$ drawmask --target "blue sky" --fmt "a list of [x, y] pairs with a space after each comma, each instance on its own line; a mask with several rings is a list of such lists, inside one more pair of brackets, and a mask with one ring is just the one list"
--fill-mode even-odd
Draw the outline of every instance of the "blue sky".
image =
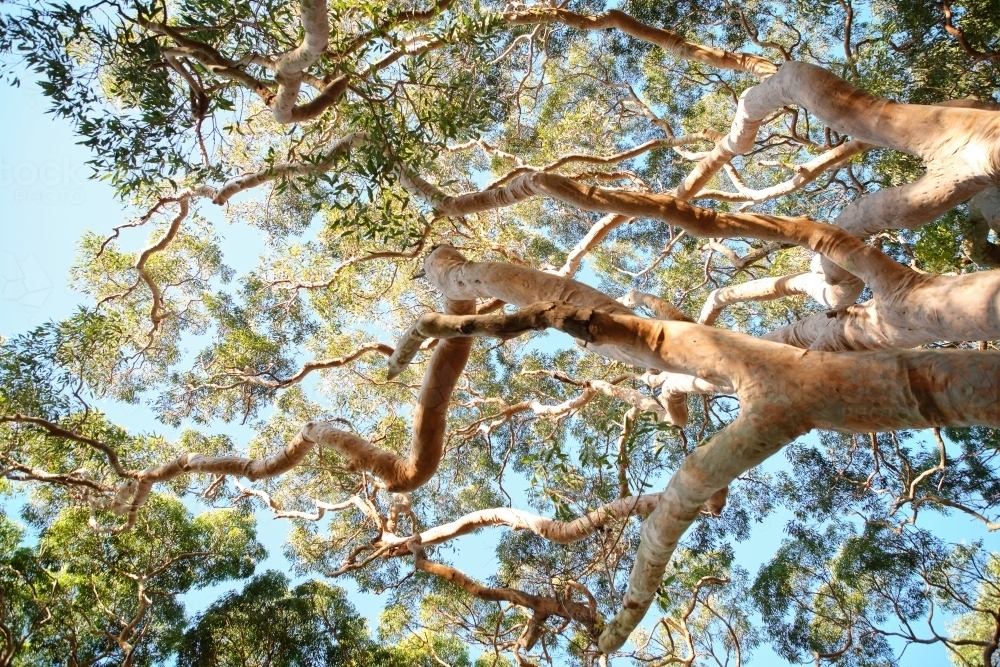
[[[69, 270], [75, 259], [77, 243], [85, 229], [107, 234], [112, 227], [128, 220], [134, 212], [115, 199], [113, 187], [104, 182], [89, 179], [88, 150], [77, 144], [68, 122], [45, 114], [46, 101], [37, 87], [25, 82], [20, 89], [0, 86], [0, 102], [6, 127], [18, 129], [0, 134], [0, 336], [14, 336], [46, 321], [66, 318], [83, 300], [83, 295], [69, 288]], [[227, 263], [240, 274], [254, 265], [264, 245], [258, 230], [228, 225], [216, 209], [208, 207], [203, 211], [214, 221], [222, 239]], [[289, 563], [281, 551], [291, 524], [262, 510], [258, 512], [258, 535], [269, 551], [269, 558], [256, 570], [277, 569], [291, 574]], [[491, 531], [487, 534], [456, 540], [457, 558], [465, 561], [462, 550], [474, 552], [476, 567], [466, 569], [477, 577], [495, 573], [494, 546], [502, 531]], [[142, 406], [100, 404], [113, 421], [135, 431], [155, 431], [169, 436], [177, 431], [162, 425]], [[374, 630], [384, 597], [359, 592], [350, 580], [342, 579], [334, 582], [349, 590], [352, 603], [366, 616]], [[242, 586], [242, 582], [230, 582], [198, 591], [184, 597], [189, 613], [202, 609], [223, 593]], [[246, 442], [253, 432], [234, 423], [214, 427], [213, 432], [229, 434], [238, 443]], [[129, 249], [146, 243], [145, 230], [123, 235], [122, 245]], [[19, 503], [7, 503], [10, 516], [16, 517]]]
[[[69, 288], [69, 269], [74, 261], [77, 241], [85, 229], [105, 232], [127, 220], [130, 212], [116, 199], [111, 185], [89, 179], [88, 150], [76, 144], [67, 122], [42, 113], [47, 106], [38, 88], [25, 83], [20, 89], [0, 87], [0, 100], [6, 126], [18, 130], [0, 133], [0, 318], [0, 335], [11, 336], [49, 320], [65, 319], [82, 301], [82, 295]], [[281, 551], [290, 523], [273, 519], [269, 512], [258, 512], [259, 536], [271, 555], [258, 571], [271, 568], [288, 571], [290, 566]], [[113, 420], [131, 430], [170, 433], [141, 406], [101, 405]], [[244, 252], [227, 255], [227, 262], [253, 264], [261, 246], [257, 231], [222, 225], [222, 234], [230, 245]], [[204, 608], [221, 593], [240, 586], [240, 581], [195, 592], [185, 598], [190, 612]], [[374, 597], [353, 591], [351, 599], [361, 611], [374, 620], [381, 606]], [[231, 434], [237, 442], [245, 442], [250, 430], [227, 424], [216, 431]], [[124, 244], [142, 244], [144, 235], [136, 234]]]
[[[106, 232], [127, 219], [129, 212], [115, 199], [112, 188], [105, 183], [88, 179], [87, 150], [77, 145], [67, 123], [44, 114], [46, 103], [37, 89], [27, 83], [22, 89], [0, 88], [0, 101], [7, 130], [0, 137], [0, 335], [11, 336], [47, 320], [67, 317], [82, 299], [68, 287], [68, 270], [74, 260], [76, 242], [85, 229]], [[494, 571], [493, 547], [505, 532], [494, 529], [456, 541], [456, 561], [473, 574], [482, 577]], [[758, 565], [768, 558], [784, 535], [784, 516], [778, 513], [759, 526], [750, 541], [738, 546], [738, 562], [753, 573]], [[262, 246], [257, 230], [231, 227], [217, 219], [227, 250], [227, 262], [239, 271], [253, 264]], [[269, 568], [289, 571], [281, 549], [290, 524], [259, 512], [259, 533], [271, 556], [258, 571]], [[960, 516], [945, 519], [925, 514], [921, 521], [930, 520], [948, 540], [971, 540], [985, 538], [997, 549], [997, 539], [984, 532], [980, 524]], [[167, 432], [142, 406], [105, 406], [113, 420], [133, 430]], [[939, 647], [910, 647], [905, 664], [947, 664], [943, 648]], [[382, 605], [376, 596], [359, 594], [349, 581], [337, 581], [351, 591], [351, 601], [374, 622]], [[221, 593], [239, 586], [239, 582], [194, 593], [186, 598], [190, 612], [202, 609]], [[245, 442], [250, 432], [238, 426], [222, 425], [215, 432], [231, 434], [237, 442]], [[762, 648], [753, 664], [770, 664], [775, 656]], [[140, 244], [146, 239], [137, 233], [125, 245]], [[781, 467], [781, 456], [768, 465]]]

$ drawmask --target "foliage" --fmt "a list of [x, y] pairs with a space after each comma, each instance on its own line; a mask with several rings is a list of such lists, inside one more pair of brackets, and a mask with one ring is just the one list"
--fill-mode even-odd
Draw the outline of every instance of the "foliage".
[[104, 665], [122, 664], [153, 665], [169, 656], [187, 621], [178, 595], [223, 581], [248, 577], [265, 552], [257, 541], [252, 517], [233, 510], [213, 510], [193, 518], [178, 499], [159, 495], [149, 502], [149, 510], [132, 531], [114, 536], [101, 535], [90, 528], [86, 509], [68, 507], [49, 522], [34, 516], [36, 525], [42, 526], [33, 545], [10, 519], [0, 515], [3, 596], [0, 600], [0, 622], [4, 630], [3, 665], [58, 664], [68, 660], [71, 664]]
[[[108, 180], [137, 215], [129, 224], [82, 234], [72, 279], [83, 304], [75, 314], [0, 342], [0, 492], [22, 503], [31, 534], [0, 518], [0, 664], [157, 664], [170, 659], [190, 665], [428, 665], [599, 664], [594, 640], [601, 623], [533, 613], [495, 593], [513, 590], [590, 606], [600, 619], [617, 611], [640, 537], [638, 521], [618, 516], [581, 541], [559, 545], [531, 532], [485, 527], [478, 537], [426, 547], [428, 560], [461, 568], [492, 593], [476, 595], [441, 576], [414, 570], [413, 553], [378, 541], [382, 535], [409, 536], [486, 509], [515, 507], [565, 522], [624, 497], [660, 490], [690, 453], [734, 420], [740, 409], [733, 395], [689, 396], [687, 426], [673, 426], [601, 392], [568, 409], [599, 380], [655, 397], [640, 369], [599, 358], [552, 334], [477, 344], [449, 409], [445, 458], [433, 481], [401, 500], [328, 448], [314, 447], [290, 472], [241, 487], [222, 474], [180, 474], [159, 485], [145, 506], [132, 508], [139, 473], [204, 457], [278, 457], [307, 422], [332, 420], [388, 451], [406, 454], [425, 355], [393, 381], [373, 343], [393, 342], [424, 310], [440, 310], [435, 291], [416, 276], [431, 245], [450, 242], [468, 257], [559, 270], [601, 217], [547, 198], [528, 199], [508, 208], [449, 219], [411, 187], [415, 176], [448, 193], [494, 189], [526, 171], [547, 169], [595, 185], [658, 193], [674, 189], [732, 119], [739, 95], [757, 81], [747, 72], [712, 68], [616, 30], [581, 30], [555, 22], [518, 23], [505, 14], [525, 7], [491, 0], [417, 2], [328, 0], [328, 47], [300, 76], [302, 109], [343, 81], [337, 97], [304, 121], [277, 122], [275, 97], [296, 75], [278, 74], [279, 60], [305, 42], [299, 3], [268, 0], [48, 4], [27, 0], [0, 5], [0, 56], [8, 81], [38, 80], [55, 116], [68, 121], [91, 154], [94, 177]], [[996, 528], [1000, 490], [997, 431], [978, 427], [919, 433], [824, 434], [788, 445], [782, 461], [749, 471], [735, 482], [720, 518], [703, 517], [684, 538], [650, 617], [619, 658], [641, 664], [734, 664], [771, 651], [791, 662], [894, 666], [908, 644], [943, 643], [956, 664], [975, 664], [996, 642], [998, 561], [988, 540], [955, 544], [931, 530], [943, 520]], [[1000, 11], [995, 0], [954, 2], [576, 0], [560, 6], [588, 16], [616, 7], [640, 21], [716, 48], [817, 63], [873, 94], [920, 105], [960, 98], [1000, 101]], [[636, 289], [662, 298], [695, 318], [713, 289], [809, 270], [805, 250], [737, 239], [697, 239], [661, 222], [637, 219], [619, 225], [587, 253], [577, 277], [616, 298]], [[912, 182], [925, 168], [918, 158], [881, 148], [857, 155], [783, 197], [748, 204], [754, 212], [829, 220], [865, 194]], [[796, 167], [848, 141], [806, 110], [786, 108], [769, 118], [752, 152], [731, 161], [744, 187], [757, 190], [785, 183]], [[874, 240], [889, 256], [922, 271], [968, 273], [980, 268], [962, 252], [961, 230], [969, 212], [962, 205], [919, 229], [886, 231]], [[286, 551], [299, 572], [317, 578], [296, 585], [274, 571], [251, 577], [263, 554], [249, 510], [265, 506], [292, 519]], [[822, 310], [803, 297], [734, 304], [717, 325], [757, 336]], [[261, 234], [263, 251], [251, 270], [237, 275], [225, 224], [248, 225]], [[388, 596], [375, 641], [337, 580]], [[230, 579], [247, 582], [188, 619], [179, 595]], [[101, 410], [102, 401], [138, 406], [136, 423], [118, 424]], [[776, 549], [755, 573], [740, 559], [762, 542]], [[731, 193], [736, 183], [720, 171], [705, 189]], [[698, 202], [724, 212], [744, 205], [723, 198]], [[608, 158], [655, 140], [662, 143], [626, 158]], [[668, 147], [670, 137], [698, 134], [686, 144]]]
[[225, 595], [196, 617], [192, 627], [184, 633], [177, 652], [178, 663], [198, 667], [297, 667], [318, 666], [385, 667], [430, 664], [427, 651], [403, 645], [380, 646], [369, 637], [365, 622], [356, 612], [342, 589], [312, 580], [289, 589], [289, 580], [278, 572], [268, 571], [249, 580], [241, 591]]

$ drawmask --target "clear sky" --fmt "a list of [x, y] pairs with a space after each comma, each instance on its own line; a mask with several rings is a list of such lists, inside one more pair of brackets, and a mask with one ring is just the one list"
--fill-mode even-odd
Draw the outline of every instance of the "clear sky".
[[[115, 200], [112, 188], [105, 183], [88, 179], [87, 150], [76, 144], [67, 122], [44, 115], [45, 101], [37, 89], [26, 83], [20, 90], [0, 86], [0, 103], [6, 132], [0, 133], [0, 335], [11, 336], [47, 320], [66, 318], [81, 301], [81, 295], [68, 288], [68, 271], [74, 259], [76, 243], [84, 229], [106, 232], [127, 219], [129, 213]], [[496, 571], [493, 547], [505, 532], [499, 529], [458, 540], [456, 561], [473, 576], [485, 576]], [[750, 541], [737, 547], [737, 561], [752, 573], [768, 558], [784, 536], [784, 517], [778, 513], [756, 529]], [[219, 228], [225, 240], [226, 261], [239, 272], [253, 264], [262, 245], [257, 231], [230, 227], [219, 219]], [[985, 532], [980, 524], [960, 516], [943, 519], [924, 513], [921, 522], [931, 521], [945, 538], [957, 541], [983, 539], [995, 550], [1000, 549], [999, 539]], [[289, 523], [273, 519], [268, 512], [259, 512], [259, 536], [270, 552], [270, 558], [258, 568], [258, 572], [268, 568], [290, 571], [281, 551]], [[103, 406], [113, 420], [133, 430], [171, 434], [140, 406]], [[948, 664], [943, 648], [936, 646], [908, 648], [904, 664], [918, 665]], [[349, 580], [336, 581], [352, 592], [351, 601], [374, 622], [382, 605], [376, 596], [359, 594]], [[240, 581], [191, 594], [185, 598], [189, 612], [201, 610], [222, 592], [240, 587]], [[222, 425], [214, 432], [231, 434], [237, 442], [245, 442], [250, 432], [238, 426]], [[754, 665], [781, 664], [769, 650], [759, 649]], [[125, 242], [127, 246], [144, 242], [141, 231]], [[781, 466], [781, 456], [768, 465]], [[7, 508], [16, 516], [16, 504]]]

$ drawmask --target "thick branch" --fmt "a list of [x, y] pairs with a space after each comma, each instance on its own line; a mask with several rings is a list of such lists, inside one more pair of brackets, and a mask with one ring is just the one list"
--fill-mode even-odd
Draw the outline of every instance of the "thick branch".
[[730, 285], [712, 291], [704, 304], [698, 320], [701, 324], [712, 325], [728, 305], [749, 301], [766, 301], [799, 294], [811, 294], [814, 287], [825, 288], [825, 283], [821, 275], [812, 273], [800, 273], [795, 275], [760, 279], [740, 284]]
[[1000, 115], [983, 109], [948, 106], [905, 105], [871, 96], [820, 67], [800, 62], [789, 62], [782, 65], [777, 75], [749, 89], [741, 96], [739, 109], [728, 139], [729, 143], [749, 146], [756, 129], [753, 125], [783, 106], [793, 104], [807, 108], [832, 129], [871, 145], [884, 146], [919, 156], [927, 162], [927, 173], [915, 182], [902, 187], [886, 189], [860, 199], [838, 216], [836, 224], [859, 236], [891, 228], [914, 228], [952, 208], [989, 185], [1000, 172]]
[[733, 53], [684, 40], [680, 35], [671, 31], [646, 25], [618, 10], [611, 10], [599, 15], [584, 15], [563, 8], [533, 7], [525, 11], [504, 13], [504, 20], [513, 25], [519, 25], [557, 22], [582, 30], [601, 30], [615, 28], [637, 39], [653, 44], [684, 59], [699, 62], [722, 69], [744, 71], [761, 78], [774, 74], [778, 70], [774, 64], [758, 56], [742, 53]]
[[423, 531], [419, 535], [401, 538], [399, 547], [390, 553], [393, 557], [411, 553], [409, 544], [415, 538], [423, 546], [441, 544], [461, 536], [473, 533], [485, 527], [506, 526], [514, 530], [526, 530], [555, 543], [566, 544], [583, 540], [596, 532], [613, 520], [635, 515], [648, 515], [655, 507], [659, 494], [646, 494], [621, 498], [600, 507], [572, 521], [560, 521], [539, 516], [526, 511], [510, 508], [496, 508], [472, 512], [454, 521]]
[[[1000, 320], [983, 307], [984, 294], [988, 303], [1000, 302], [999, 273], [990, 272], [951, 276], [925, 276], [903, 266], [842, 229], [803, 218], [787, 218], [757, 214], [720, 212], [693, 206], [668, 195], [639, 193], [580, 185], [571, 179], [551, 174], [536, 173], [520, 177], [504, 189], [440, 199], [438, 203], [449, 210], [466, 212], [504, 206], [541, 193], [587, 210], [663, 220], [701, 237], [744, 237], [801, 245], [835, 262], [849, 274], [859, 277], [880, 299], [881, 317], [897, 329], [907, 329], [906, 339], [913, 345], [940, 340], [992, 340], [1000, 337]], [[502, 284], [504, 278], [495, 268], [479, 276], [478, 268], [487, 264], [466, 263], [456, 252], [456, 257], [443, 263], [441, 277], [428, 270], [428, 277], [448, 295], [469, 294], [486, 298], [492, 289], [508, 291]], [[594, 307], [609, 312], [620, 312], [621, 305], [610, 307], [600, 304], [608, 298], [600, 295], [581, 302], [572, 293], [577, 289], [591, 290], [572, 281], [564, 284], [521, 287], [505, 301], [521, 305], [544, 300], [560, 300]], [[842, 286], [828, 286], [818, 277], [797, 279], [798, 287], [809, 290], [812, 295], [833, 301], [843, 296]], [[863, 339], [856, 337], [852, 349], [869, 349], [892, 344], [880, 342], [876, 331]], [[532, 270], [518, 267], [519, 281], [526, 281]], [[859, 318], [851, 321], [863, 330], [867, 329]], [[454, 270], [456, 277], [445, 280]]]
[[[341, 432], [328, 426], [323, 428], [335, 434], [332, 445], [349, 460], [353, 469], [370, 471], [383, 479], [389, 491], [412, 491], [427, 482], [438, 468], [443, 452], [447, 410], [453, 392], [471, 352], [472, 339], [458, 338], [445, 341], [436, 347], [429, 362], [413, 416], [413, 436], [409, 456], [403, 457], [377, 447], [357, 437], [343, 438]], [[446, 299], [446, 310], [457, 315], [476, 313], [476, 300], [460, 300]], [[400, 352], [399, 348], [390, 360], [390, 369], [392, 360]], [[412, 350], [414, 355], [420, 344]]]
[[[302, 80], [302, 72], [318, 60], [328, 48], [330, 32], [326, 0], [299, 0], [299, 15], [305, 37], [300, 45], [280, 58], [275, 67], [275, 78], [279, 85], [272, 107], [275, 121], [279, 123], [289, 123], [309, 119], [318, 115], [346, 90], [347, 82], [346, 77], [340, 77], [328, 86], [316, 99], [335, 96], [325, 107], [320, 104], [306, 111], [301, 107], [295, 108]], [[327, 91], [332, 88], [333, 93]]]
[[[857, 432], [951, 425], [1000, 425], [1000, 355], [984, 352], [951, 351], [870, 353], [865, 355], [809, 354], [735, 333], [688, 323], [650, 320], [557, 304], [538, 304], [511, 315], [460, 317], [424, 315], [415, 327], [426, 336], [440, 337], [482, 335], [504, 338], [549, 326], [596, 344], [629, 346], [629, 354], [643, 358], [649, 366], [709, 378], [726, 378], [735, 386], [743, 406], [739, 419], [686, 459], [664, 493], [656, 511], [644, 525], [642, 542], [623, 609], [602, 636], [601, 649], [607, 652], [618, 648], [648, 609], [676, 543], [709, 499], [739, 475], [811, 428], [845, 429]], [[830, 396], [830, 386], [838, 387], [836, 398]]]

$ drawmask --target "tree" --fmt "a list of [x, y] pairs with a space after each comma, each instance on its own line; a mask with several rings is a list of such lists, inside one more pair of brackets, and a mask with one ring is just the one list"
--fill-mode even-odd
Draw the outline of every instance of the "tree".
[[[406, 646], [380, 646], [369, 637], [365, 620], [358, 615], [342, 590], [317, 581], [309, 581], [289, 590], [287, 578], [275, 570], [252, 578], [240, 592], [226, 595], [198, 616], [194, 626], [185, 632], [177, 652], [179, 664], [216, 667], [269, 667], [316, 666], [386, 667], [410, 665], [434, 664], [427, 650], [408, 651]], [[463, 649], [448, 658], [453, 665], [456, 657], [471, 665]], [[445, 638], [434, 638], [439, 643]]]
[[[91, 507], [95, 530], [128, 536], [161, 488], [224, 505], [264, 504], [294, 523], [289, 546], [300, 568], [393, 593], [383, 629], [416, 642], [438, 633], [483, 647], [483, 661], [601, 663], [610, 655], [663, 663], [741, 662], [765, 641], [787, 659], [865, 665], [898, 662], [900, 645], [937, 642], [959, 663], [995, 664], [1000, 616], [988, 606], [996, 571], [984, 546], [948, 545], [917, 520], [921, 509], [972, 518], [993, 530], [997, 514], [996, 431], [1000, 423], [1000, 286], [994, 234], [1000, 229], [1000, 12], [994, 0], [898, 4], [631, 0], [609, 10], [602, 2], [215, 2], [188, 0], [176, 4], [8, 5], [0, 26], [14, 84], [26, 66], [93, 153], [92, 167], [138, 209], [137, 218], [108, 232], [84, 234], [74, 280], [90, 301], [76, 315], [5, 342], [0, 381], [6, 477], [43, 488], [53, 507]], [[778, 507], [791, 512], [787, 541], [755, 576], [739, 566], [732, 547]], [[484, 583], [449, 561], [450, 540], [489, 527], [513, 528], [497, 548], [498, 571]], [[233, 288], [219, 228], [220, 215], [266, 234], [266, 253]], [[92, 406], [94, 396], [146, 405], [164, 426], [186, 429], [174, 441], [117, 428]], [[228, 421], [252, 424], [258, 436], [245, 446], [217, 433]], [[580, 345], [561, 348], [554, 338], [523, 336], [550, 328], [569, 334]], [[934, 611], [975, 614], [944, 629]], [[129, 251], [138, 228], [148, 229], [149, 245]], [[784, 449], [785, 467], [758, 467]]]
[[182, 608], [175, 596], [228, 579], [248, 577], [264, 548], [256, 542], [252, 517], [230, 510], [218, 510], [192, 518], [178, 499], [156, 495], [150, 498], [147, 511], [132, 531], [108, 537], [88, 528], [87, 509], [67, 507], [44, 527], [35, 545], [23, 544], [23, 534], [6, 516], [0, 516], [3, 594], [0, 598], [0, 636], [3, 640], [1, 657], [3, 666], [44, 664], [93, 665], [151, 665], [169, 655], [186, 622]]

